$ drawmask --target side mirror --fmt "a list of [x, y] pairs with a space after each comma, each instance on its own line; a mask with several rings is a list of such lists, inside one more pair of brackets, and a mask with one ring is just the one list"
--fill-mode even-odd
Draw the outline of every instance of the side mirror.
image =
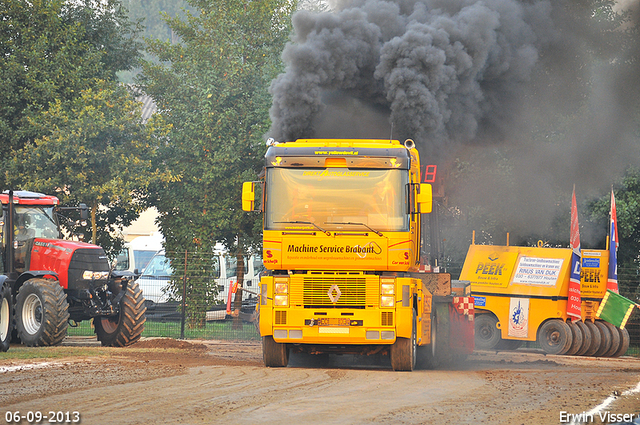
[[242, 190], [242, 209], [245, 211], [254, 211], [255, 203], [255, 187], [254, 182], [244, 182]]
[[416, 199], [420, 213], [428, 213], [432, 212], [433, 199], [432, 192], [432, 185], [425, 183], [419, 184], [419, 192], [416, 196]]
[[87, 220], [88, 218], [88, 208], [86, 204], [82, 203], [79, 204], [80, 216], [81, 220]]

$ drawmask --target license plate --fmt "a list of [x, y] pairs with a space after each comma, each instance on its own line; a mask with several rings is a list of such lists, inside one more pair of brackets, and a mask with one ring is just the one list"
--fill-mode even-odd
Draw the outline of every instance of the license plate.
[[347, 318], [317, 318], [312, 320], [308, 319], [305, 320], [305, 325], [310, 326], [339, 326], [344, 327], [361, 326], [363, 325], [362, 320], [355, 320]]

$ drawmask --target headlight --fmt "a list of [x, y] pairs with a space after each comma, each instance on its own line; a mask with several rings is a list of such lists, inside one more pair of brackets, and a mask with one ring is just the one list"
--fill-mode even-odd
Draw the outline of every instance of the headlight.
[[287, 306], [288, 304], [288, 295], [275, 295], [274, 300], [274, 305], [277, 306]]
[[381, 294], [384, 295], [394, 295], [395, 291], [395, 284], [391, 283], [392, 284], [387, 283], [383, 283], [382, 285], [381, 283]]
[[286, 283], [275, 283], [275, 294], [287, 294], [288, 292], [288, 284]]
[[85, 270], [82, 276], [84, 280], [104, 280], [108, 279], [109, 275], [109, 271], [95, 271]]
[[395, 299], [395, 298], [392, 294], [391, 296], [387, 295], [383, 295], [382, 297], [381, 295], [381, 303], [380, 301], [381, 307], [394, 307]]

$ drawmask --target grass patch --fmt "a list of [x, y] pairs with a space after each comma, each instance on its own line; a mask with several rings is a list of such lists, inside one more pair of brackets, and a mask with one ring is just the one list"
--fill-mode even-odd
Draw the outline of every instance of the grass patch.
[[107, 347], [81, 347], [65, 346], [43, 347], [27, 347], [20, 345], [14, 345], [6, 352], [0, 352], [0, 363], [4, 360], [18, 360], [41, 359], [52, 359], [70, 357], [86, 357], [109, 356], [113, 354], [116, 349]]
[[[259, 341], [261, 338], [254, 325], [247, 323], [242, 323], [242, 329], [233, 329], [233, 321], [230, 320], [218, 321], [207, 322], [205, 327], [191, 329], [185, 325], [184, 339], [208, 339], [231, 340], [252, 340]], [[181, 322], [165, 322], [147, 321], [141, 337], [156, 337], [181, 338]], [[93, 336], [94, 332], [91, 321], [83, 321], [76, 327], [68, 329], [68, 335], [73, 336]]]

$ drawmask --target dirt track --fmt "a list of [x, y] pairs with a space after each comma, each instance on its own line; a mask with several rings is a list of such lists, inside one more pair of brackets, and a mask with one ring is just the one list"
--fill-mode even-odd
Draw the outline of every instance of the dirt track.
[[[474, 353], [465, 364], [453, 370], [418, 370], [411, 373], [392, 372], [385, 358], [376, 363], [370, 359], [331, 356], [329, 364], [322, 367], [315, 366], [301, 355], [293, 356], [291, 365], [284, 369], [267, 369], [262, 366], [260, 345], [255, 343], [227, 343], [216, 341], [188, 342], [162, 339], [142, 341], [130, 348], [118, 349], [107, 356], [62, 358], [46, 362], [42, 360], [20, 360], [0, 363], [0, 425], [8, 412], [78, 411], [83, 424], [202, 424], [217, 423], [240, 424], [269, 423], [358, 424], [362, 423], [439, 424], [559, 424], [561, 412], [576, 414], [590, 411], [605, 401], [609, 402], [594, 414], [594, 423], [601, 423], [598, 413], [640, 415], [640, 358], [592, 359], [563, 356], [549, 356], [533, 351]], [[78, 344], [95, 344], [82, 339]]]

